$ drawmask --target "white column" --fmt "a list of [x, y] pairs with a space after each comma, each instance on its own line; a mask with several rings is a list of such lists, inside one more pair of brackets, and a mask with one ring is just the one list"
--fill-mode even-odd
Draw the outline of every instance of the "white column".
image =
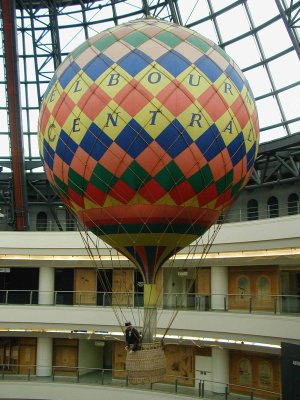
[[55, 269], [52, 267], [40, 267], [39, 272], [39, 298], [38, 300], [39, 304], [47, 304], [49, 305], [54, 303], [54, 285]]
[[227, 302], [228, 286], [228, 267], [222, 267], [217, 266], [211, 267], [211, 310], [224, 310], [224, 302]]
[[214, 347], [212, 349], [212, 378], [213, 382], [212, 386], [212, 390], [214, 393], [225, 394], [226, 387], [229, 381], [229, 352], [227, 349], [223, 349]]
[[52, 338], [45, 337], [45, 338], [41, 337], [37, 337], [37, 358], [36, 365], [37, 363], [36, 374], [38, 376], [51, 376], [52, 374], [52, 367], [53, 347]]

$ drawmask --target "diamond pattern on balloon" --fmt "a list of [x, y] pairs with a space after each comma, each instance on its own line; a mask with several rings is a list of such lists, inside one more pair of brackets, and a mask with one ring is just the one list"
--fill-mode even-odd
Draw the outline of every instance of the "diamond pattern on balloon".
[[169, 83], [164, 89], [157, 94], [157, 99], [176, 117], [180, 114], [196, 100], [191, 93], [181, 83], [175, 80]]
[[72, 111], [75, 105], [73, 101], [66, 93], [62, 93], [58, 99], [53, 109], [52, 114], [55, 119], [61, 127], [62, 127], [69, 116], [72, 115]]
[[114, 98], [114, 99], [127, 113], [133, 117], [147, 104], [150, 102], [153, 97], [153, 95], [137, 81], [133, 79], [122, 89], [119, 92]]

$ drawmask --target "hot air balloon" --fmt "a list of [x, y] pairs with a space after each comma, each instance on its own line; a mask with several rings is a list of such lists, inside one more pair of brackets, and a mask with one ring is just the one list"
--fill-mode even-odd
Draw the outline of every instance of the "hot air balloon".
[[161, 20], [148, 18], [129, 22], [107, 30], [89, 39], [72, 52], [57, 69], [44, 95], [38, 126], [39, 150], [49, 182], [67, 206], [90, 231], [131, 260], [142, 274], [144, 282], [145, 326], [144, 341], [152, 343], [156, 318], [153, 314], [157, 299], [155, 281], [158, 271], [166, 260], [205, 233], [234, 201], [251, 176], [258, 149], [259, 132], [257, 113], [252, 92], [241, 70], [220, 47], [191, 29]]

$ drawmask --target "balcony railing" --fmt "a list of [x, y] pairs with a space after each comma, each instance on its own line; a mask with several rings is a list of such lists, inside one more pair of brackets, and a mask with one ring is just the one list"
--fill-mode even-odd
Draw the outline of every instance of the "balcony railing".
[[[163, 293], [158, 300], [158, 308], [167, 309], [173, 309], [199, 311], [208, 311], [215, 310], [227, 312], [230, 311], [237, 311], [243, 313], [262, 313], [285, 314], [300, 314], [300, 296], [294, 295], [271, 295], [229, 294], [169, 293]], [[19, 305], [36, 305], [40, 304], [57, 306], [62, 305], [66, 306], [70, 305], [85, 306], [110, 307], [113, 305], [124, 307], [143, 307], [143, 293], [139, 292], [102, 292], [74, 291], [57, 291], [49, 292], [34, 290], [0, 290], [0, 305], [18, 304]]]
[[[299, 202], [294, 203], [290, 203], [285, 206], [276, 206], [276, 208], [268, 206], [263, 207], [259, 206], [257, 209], [249, 208], [241, 208], [233, 207], [225, 216], [219, 219], [224, 223], [228, 223], [248, 221], [259, 220], [296, 215], [300, 214]], [[79, 229], [75, 221], [71, 220], [67, 222], [60, 219], [59, 226], [54, 219], [48, 219], [41, 222], [37, 221], [33, 221], [33, 218], [29, 216], [29, 220], [31, 220], [29, 228], [30, 231], [58, 231], [62, 230], [67, 231], [75, 231]], [[7, 215], [4, 209], [2, 209], [0, 219], [0, 231], [12, 230], [11, 229]]]
[[[249, 385], [233, 384], [229, 382], [218, 382], [203, 378], [200, 379], [166, 374], [164, 379], [169, 383], [157, 383], [138, 385], [132, 385], [130, 384], [125, 370], [120, 370], [97, 368], [76, 367], [67, 365], [50, 367], [38, 365], [21, 365], [14, 363], [4, 363], [0, 365], [0, 387], [1, 381], [21, 381], [42, 382], [46, 384], [56, 382], [62, 384], [78, 384], [101, 385], [115, 387], [128, 387], [135, 389], [151, 390], [160, 393], [167, 393], [175, 395], [184, 395], [197, 398], [216, 399], [216, 393], [212, 392], [217, 385], [218, 389], [217, 398], [225, 400], [237, 400], [242, 398], [245, 400], [265, 399], [272, 400], [282, 400], [281, 393], [256, 388]], [[38, 376], [38, 369], [49, 370], [49, 376]]]

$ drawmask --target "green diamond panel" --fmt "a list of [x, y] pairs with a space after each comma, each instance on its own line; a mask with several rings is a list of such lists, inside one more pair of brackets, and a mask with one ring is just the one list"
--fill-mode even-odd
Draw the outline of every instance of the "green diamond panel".
[[216, 182], [217, 193], [220, 195], [230, 187], [233, 181], [233, 170], [230, 171], [217, 181]]
[[149, 37], [143, 33], [138, 31], [137, 31], [135, 32], [134, 32], [125, 37], [123, 40], [128, 43], [135, 47], [137, 47], [141, 45], [148, 40], [149, 40]]
[[110, 35], [100, 39], [94, 43], [93, 42], [93, 46], [97, 48], [100, 51], [102, 51], [106, 49], [114, 43], [118, 41], [113, 35]]
[[137, 191], [139, 189], [150, 180], [150, 177], [148, 173], [134, 160], [127, 169], [121, 177], [122, 181], [123, 181], [133, 189]]
[[155, 180], [167, 191], [171, 190], [174, 187], [178, 185], [183, 182], [184, 182], [185, 178], [181, 171], [174, 161], [172, 161], [155, 176]]
[[68, 173], [69, 187], [79, 194], [82, 195], [86, 190], [88, 183], [88, 181], [82, 176], [77, 173], [77, 172], [70, 168]]
[[193, 188], [197, 193], [201, 191], [205, 188], [212, 184], [214, 180], [213, 177], [211, 170], [208, 164], [191, 176], [188, 180], [191, 185]]
[[91, 177], [90, 182], [94, 184], [95, 186], [101, 190], [107, 194], [118, 180], [116, 177], [105, 168], [99, 164], [97, 164], [95, 168]]
[[200, 50], [202, 52], [206, 53], [211, 47], [210, 45], [202, 40], [198, 37], [194, 36], [191, 36], [186, 40]]
[[176, 46], [182, 42], [182, 39], [173, 34], [174, 33], [164, 31], [160, 33], [154, 37], [167, 45], [172, 48]]

